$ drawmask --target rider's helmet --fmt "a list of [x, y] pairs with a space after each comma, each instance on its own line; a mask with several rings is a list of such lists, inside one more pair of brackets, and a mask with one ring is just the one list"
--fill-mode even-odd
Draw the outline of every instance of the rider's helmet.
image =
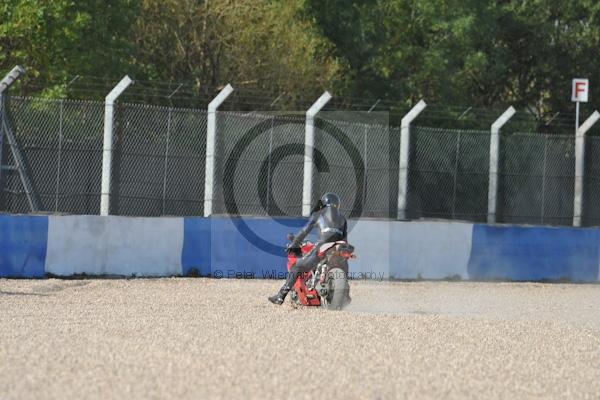
[[340, 204], [340, 200], [338, 196], [334, 193], [328, 192], [330, 193], [326, 193], [321, 197], [320, 202], [322, 207], [330, 207], [339, 208]]

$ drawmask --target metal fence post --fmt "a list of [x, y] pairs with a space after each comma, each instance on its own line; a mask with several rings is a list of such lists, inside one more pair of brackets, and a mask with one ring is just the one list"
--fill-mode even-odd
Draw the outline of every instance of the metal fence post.
[[17, 64], [0, 82], [0, 198], [3, 190], [2, 181], [3, 168], [5, 168], [2, 163], [3, 143], [4, 134], [4, 130], [6, 126], [5, 116], [6, 110], [5, 97], [4, 92], [8, 90], [9, 87], [25, 73], [25, 69], [21, 66]]
[[169, 107], [168, 112], [167, 126], [166, 137], [166, 143], [164, 164], [163, 173], [163, 182], [162, 205], [162, 215], [165, 216], [166, 202], [166, 188], [167, 184], [168, 164], [169, 149], [170, 139], [171, 121], [172, 117], [172, 107]]
[[600, 119], [600, 112], [596, 111], [576, 130], [575, 147], [575, 174], [574, 199], [573, 226], [577, 227], [581, 226], [583, 197], [583, 182], [585, 166], [585, 135], [590, 128]]
[[59, 212], [58, 211], [58, 207], [60, 186], [61, 173], [62, 153], [63, 132], [64, 106], [64, 99], [61, 99], [60, 102], [59, 127], [59, 141], [58, 145], [57, 166], [56, 186], [55, 201], [55, 213]]
[[544, 135], [544, 152], [542, 170], [542, 180], [541, 201], [540, 220], [543, 225], [544, 223], [545, 210], [546, 200], [546, 189], [547, 171], [548, 145], [549, 135]]
[[303, 186], [302, 211], [302, 216], [306, 217], [310, 216], [311, 209], [312, 195], [313, 162], [314, 134], [314, 120], [316, 115], [326, 104], [333, 96], [326, 90], [321, 96], [309, 109], [306, 113], [305, 134], [305, 146], [304, 163]]
[[499, 167], [499, 162], [500, 130], [517, 111], [511, 106], [492, 124], [491, 129], [489, 161], [489, 173], [488, 196], [488, 213], [487, 222], [491, 224], [496, 222], [497, 202], [498, 173]]
[[365, 177], [363, 186], [362, 201], [363, 206], [367, 204], [367, 200], [368, 168], [368, 154], [367, 150], [368, 134], [368, 125], [363, 123], [364, 127], [363, 142], [364, 150], [364, 154], [363, 158], [364, 164], [364, 175]]
[[207, 116], [206, 162], [205, 167], [205, 180], [204, 203], [204, 216], [207, 217], [213, 214], [214, 188], [215, 166], [215, 161], [217, 126], [216, 115], [218, 107], [222, 104], [233, 91], [233, 87], [228, 83], [208, 105]]
[[[3, 122], [4, 135], [6, 136], [8, 145], [12, 154], [14, 160], [14, 164], [11, 169], [17, 170], [31, 211], [34, 212], [39, 211], [41, 206], [31, 178], [29, 169], [26, 163], [15, 134], [11, 126], [5, 118]], [[17, 80], [26, 72], [22, 66], [15, 66], [0, 82], [0, 97]]]
[[3, 156], [2, 158], [4, 143], [4, 118], [5, 108], [4, 97], [2, 93], [0, 93], [0, 210], [4, 209], [3, 208], [3, 194], [4, 190], [3, 177], [3, 172], [4, 168], [3, 161]]
[[25, 69], [21, 66], [17, 64], [0, 82], [0, 96], [17, 80], [23, 75], [25, 74]]
[[267, 177], [266, 196], [266, 214], [270, 216], [269, 210], [270, 202], [269, 200], [272, 195], [271, 184], [271, 178], [272, 180], [271, 172], [272, 174], [271, 167], [273, 147], [273, 141], [274, 119], [274, 115], [271, 119], [271, 127], [269, 137], [268, 163]]
[[109, 215], [110, 203], [110, 192], [112, 160], [113, 134], [114, 104], [117, 99], [128, 86], [133, 82], [130, 77], [126, 75], [111, 91], [105, 98], [104, 134], [103, 141], [102, 183], [101, 186], [101, 196], [100, 215], [105, 216]]
[[427, 105], [424, 100], [420, 100], [401, 120], [401, 133], [400, 144], [399, 167], [398, 194], [397, 219], [403, 220], [406, 219], [407, 198], [408, 190], [408, 176], [410, 141], [410, 125], [415, 118], [425, 109]]
[[456, 205], [457, 189], [458, 171], [460, 151], [461, 133], [462, 132], [458, 131], [457, 136], [456, 148], [455, 153], [455, 162], [453, 174], [453, 183], [452, 206], [452, 213], [451, 215], [453, 219], [456, 218]]

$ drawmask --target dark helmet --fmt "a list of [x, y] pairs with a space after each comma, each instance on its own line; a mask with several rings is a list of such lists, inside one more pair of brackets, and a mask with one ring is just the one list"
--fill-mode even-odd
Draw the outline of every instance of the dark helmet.
[[338, 196], [334, 193], [326, 193], [321, 197], [320, 202], [322, 207], [327, 207], [331, 206], [332, 207], [339, 208], [340, 204], [340, 200]]

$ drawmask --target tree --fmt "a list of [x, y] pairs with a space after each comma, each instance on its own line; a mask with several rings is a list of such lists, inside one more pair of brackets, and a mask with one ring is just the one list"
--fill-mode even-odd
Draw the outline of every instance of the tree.
[[439, 104], [490, 107], [511, 104], [528, 109], [537, 121], [538, 129], [542, 129], [555, 113], [573, 108], [568, 97], [571, 77], [583, 76], [600, 83], [600, 73], [595, 56], [600, 40], [600, 4], [591, 0], [567, 3], [550, 0], [519, 1], [437, 0], [347, 0], [337, 1], [305, 0], [304, 9], [320, 28], [324, 36], [334, 44], [337, 57], [347, 61], [350, 92], [355, 96], [365, 96], [372, 100], [377, 98], [402, 99], [403, 106], [414, 104], [420, 97]]
[[26, 89], [27, 82], [35, 78], [44, 85], [48, 91], [64, 92], [65, 82], [79, 74], [106, 76], [122, 74], [131, 63], [133, 49], [128, 39], [130, 28], [138, 11], [138, 0], [6, 0], [0, 6], [0, 70], [8, 70], [16, 64], [23, 64], [27, 70], [27, 75], [23, 81]]
[[[45, 88], [48, 95], [65, 95], [67, 82], [77, 75], [91, 75], [111, 78], [112, 82], [127, 73], [139, 80], [191, 82], [196, 95], [210, 98], [219, 87], [230, 81], [239, 89], [260, 89], [274, 98], [282, 94], [278, 106], [303, 108], [325, 89], [372, 104], [378, 99], [389, 100], [386, 104], [392, 110], [404, 110], [420, 99], [448, 106], [501, 107], [511, 104], [530, 111], [539, 130], [553, 129], [552, 125], [546, 126], [559, 113], [574, 109], [568, 94], [572, 77], [585, 77], [591, 80], [591, 103], [583, 110], [600, 108], [600, 73], [595, 54], [600, 45], [600, 3], [590, 0], [566, 3], [553, 0], [334, 0], [293, 0], [284, 2], [268, 0], [6, 0], [0, 4], [0, 70], [7, 71], [16, 64], [22, 64], [29, 70], [23, 86], [25, 92]], [[463, 113], [458, 108], [448, 107], [440, 117], [452, 119]]]
[[137, 50], [136, 64], [144, 77], [164, 81], [194, 81], [200, 94], [211, 94], [217, 86], [230, 82], [239, 87], [247, 87], [264, 90], [274, 93], [287, 93], [288, 107], [294, 104], [293, 95], [302, 94], [310, 96], [326, 87], [337, 78], [339, 67], [335, 59], [330, 56], [327, 42], [322, 39], [310, 21], [300, 19], [298, 2], [273, 2], [265, 0], [202, 2], [191, 0], [145, 0], [141, 14], [137, 21], [133, 36]]

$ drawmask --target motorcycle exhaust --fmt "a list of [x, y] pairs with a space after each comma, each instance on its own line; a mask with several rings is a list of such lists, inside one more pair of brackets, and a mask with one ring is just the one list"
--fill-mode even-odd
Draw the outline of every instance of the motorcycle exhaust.
[[327, 287], [325, 286], [320, 282], [316, 285], [316, 287], [315, 288], [319, 294], [319, 296], [324, 297], [327, 295], [328, 291]]

